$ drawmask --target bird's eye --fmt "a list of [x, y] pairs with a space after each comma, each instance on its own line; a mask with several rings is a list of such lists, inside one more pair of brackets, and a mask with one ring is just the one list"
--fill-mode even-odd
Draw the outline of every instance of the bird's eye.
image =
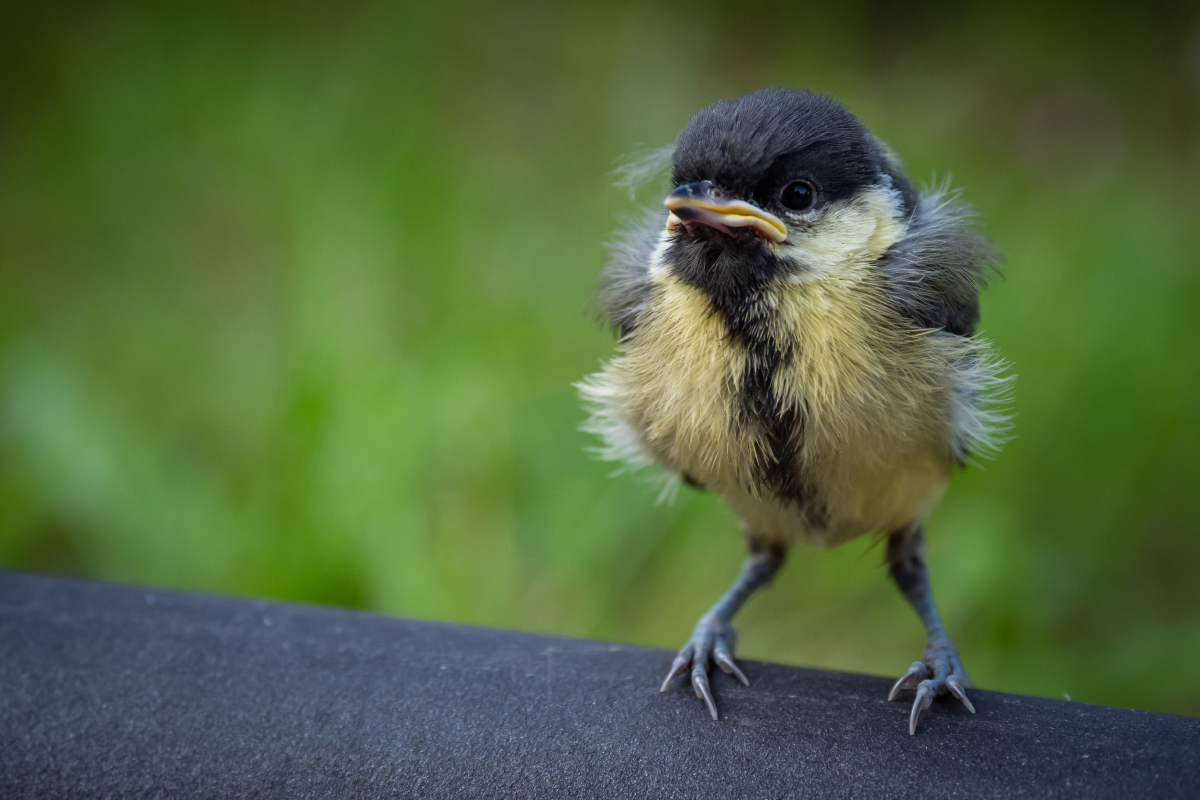
[[782, 204], [788, 209], [799, 212], [809, 211], [813, 206], [816, 198], [816, 191], [812, 184], [803, 180], [789, 183], [783, 190], [781, 197]]

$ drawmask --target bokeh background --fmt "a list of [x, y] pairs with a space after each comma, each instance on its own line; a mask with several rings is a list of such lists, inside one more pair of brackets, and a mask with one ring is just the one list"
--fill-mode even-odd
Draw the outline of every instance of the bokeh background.
[[[958, 474], [928, 533], [935, 593], [976, 684], [986, 688], [1200, 715], [1200, 10], [1182, 4], [981, 5], [929, 12], [852, 2], [777, 5], [385, 3], [8, 3], [0, 4], [0, 565], [17, 569], [364, 608], [384, 613], [677, 648], [738, 571], [742, 546], [731, 516], [714, 498], [685, 490], [673, 504], [657, 504], [654, 482], [591, 459], [573, 382], [597, 369], [614, 344], [585, 310], [613, 228], [662, 195], [661, 182], [632, 198], [612, 182], [625, 154], [669, 143], [697, 107], [770, 84], [830, 90], [898, 151], [919, 183], [953, 177], [1008, 260], [984, 298], [984, 332], [1014, 366], [1014, 437], [997, 457]], [[924, 646], [921, 626], [886, 578], [880, 549], [863, 540], [832, 551], [796, 549], [774, 587], [752, 600], [740, 618], [742, 656], [890, 675], [901, 673]]]

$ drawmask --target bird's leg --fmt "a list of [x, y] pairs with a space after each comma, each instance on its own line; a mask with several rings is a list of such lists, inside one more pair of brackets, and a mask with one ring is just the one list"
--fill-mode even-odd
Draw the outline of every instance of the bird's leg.
[[955, 696], [974, 714], [975, 710], [964, 690], [971, 685], [959, 660], [958, 653], [941, 622], [933, 601], [925, 559], [925, 547], [921, 528], [917, 527], [893, 532], [889, 538], [887, 554], [890, 574], [901, 591], [919, 615], [927, 631], [927, 644], [921, 661], [914, 662], [910, 668], [893, 686], [887, 699], [893, 700], [902, 688], [916, 688], [916, 694], [910, 714], [909, 734], [915, 734], [917, 721], [921, 712], [930, 706], [933, 698], [949, 692]]
[[751, 539], [751, 551], [744, 561], [740, 574], [731, 587], [721, 598], [698, 622], [688, 643], [681, 649], [660, 689], [665, 691], [674, 678], [690, 670], [691, 683], [697, 696], [703, 699], [713, 720], [718, 720], [718, 714], [709, 685], [708, 666], [710, 659], [728, 674], [736, 676], [744, 685], [749, 686], [749, 681], [733, 660], [736, 633], [731, 624], [732, 617], [754, 592], [771, 581], [782, 563], [786, 550], [779, 546], [758, 547]]

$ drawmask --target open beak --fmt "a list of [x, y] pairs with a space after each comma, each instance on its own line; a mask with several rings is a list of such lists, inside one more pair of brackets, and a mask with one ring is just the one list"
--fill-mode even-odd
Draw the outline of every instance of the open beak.
[[666, 197], [664, 203], [670, 211], [667, 224], [668, 231], [687, 223], [700, 223], [733, 235], [735, 229], [749, 227], [761, 238], [777, 243], [783, 242], [787, 237], [787, 228], [779, 218], [749, 203], [729, 198], [709, 180], [679, 186]]

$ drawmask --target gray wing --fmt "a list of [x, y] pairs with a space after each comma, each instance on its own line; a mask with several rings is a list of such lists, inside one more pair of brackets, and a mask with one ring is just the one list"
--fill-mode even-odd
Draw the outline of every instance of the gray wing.
[[634, 329], [651, 292], [649, 273], [651, 259], [665, 226], [667, 213], [663, 211], [646, 212], [643, 218], [619, 233], [609, 246], [610, 259], [602, 271], [600, 284], [595, 300], [599, 315], [609, 324], [618, 337], [624, 337]]
[[[999, 263], [999, 254], [989, 242], [969, 225], [971, 210], [952, 195], [936, 192], [919, 196], [907, 234], [889, 250], [881, 264], [893, 307], [918, 327], [942, 331], [941, 336], [973, 337], [980, 314], [978, 296], [988, 274]], [[970, 348], [951, 364], [947, 376], [954, 391], [946, 412], [950, 435], [946, 445], [961, 466], [966, 463], [972, 453], [989, 454], [1000, 444], [1007, 429], [1007, 417], [1003, 412], [1009, 379], [1002, 377], [1003, 363], [989, 354], [986, 343], [972, 339]]]
[[994, 270], [1000, 260], [999, 254], [989, 242], [969, 225], [973, 211], [954, 196], [941, 190], [919, 196], [907, 234], [885, 254], [880, 266], [886, 278], [892, 303], [904, 316], [920, 327], [943, 330], [961, 336], [972, 336], [979, 318], [978, 292], [985, 284], [988, 270]]

